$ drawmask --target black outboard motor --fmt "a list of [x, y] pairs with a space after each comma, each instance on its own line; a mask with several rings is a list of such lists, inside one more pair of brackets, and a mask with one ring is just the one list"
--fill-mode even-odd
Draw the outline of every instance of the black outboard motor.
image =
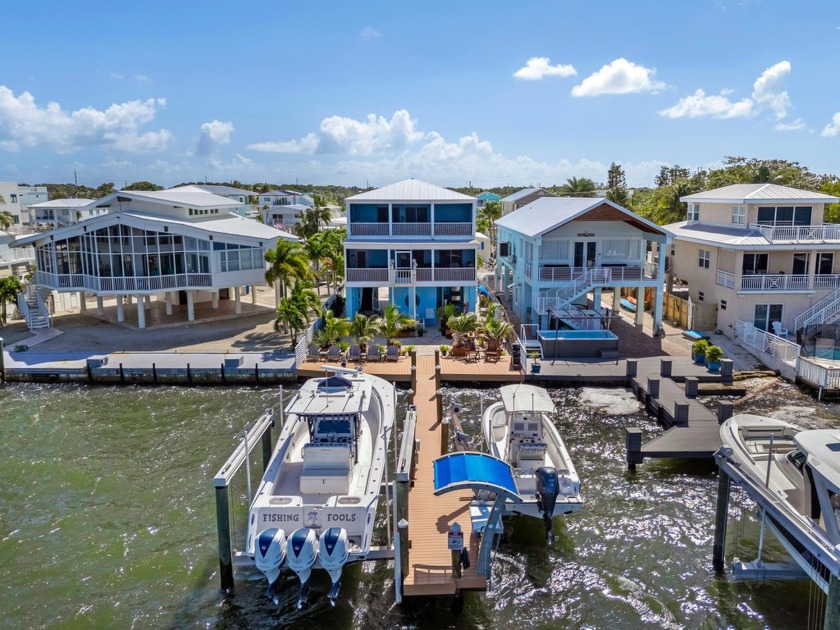
[[542, 513], [547, 535], [547, 539], [549, 543], [553, 542], [553, 533], [552, 518], [557, 499], [559, 492], [559, 481], [558, 474], [555, 468], [551, 467], [541, 467], [536, 470], [536, 490], [537, 508]]

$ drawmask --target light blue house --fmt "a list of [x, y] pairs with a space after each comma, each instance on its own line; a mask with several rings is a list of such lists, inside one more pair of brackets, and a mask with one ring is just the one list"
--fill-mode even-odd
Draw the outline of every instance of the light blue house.
[[488, 203], [501, 201], [501, 197], [494, 193], [485, 191], [476, 196], [477, 202], [477, 207], [482, 208]]
[[[576, 198], [542, 197], [495, 221], [498, 232], [496, 275], [496, 286], [502, 289], [505, 300], [510, 300], [514, 312], [524, 323], [537, 324], [542, 329], [550, 328], [551, 319], [560, 320], [573, 327], [591, 291], [594, 297], [591, 309], [600, 313], [602, 289], [613, 288], [613, 309], [618, 311], [622, 288], [634, 288], [637, 302], [642, 305], [646, 291], [652, 295], [654, 330], [658, 330], [662, 320], [664, 259], [660, 254], [671, 235], [659, 226], [610, 201], [599, 198]], [[636, 325], [642, 326], [644, 309], [640, 307], [636, 310]]]
[[346, 200], [347, 236], [345, 243], [346, 315], [351, 318], [358, 312], [368, 313], [382, 310], [387, 303], [395, 304], [403, 312], [430, 325], [435, 321], [437, 308], [448, 303], [456, 304], [467, 310], [475, 310], [477, 285], [477, 242], [475, 238], [475, 198], [432, 184], [414, 179], [410, 179], [350, 197]]

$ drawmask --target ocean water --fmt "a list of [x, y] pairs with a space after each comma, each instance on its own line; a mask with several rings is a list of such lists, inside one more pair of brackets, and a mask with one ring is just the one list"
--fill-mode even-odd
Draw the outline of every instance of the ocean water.
[[[0, 389], [0, 473], [0, 627], [9, 628], [449, 628], [800, 628], [816, 621], [813, 607], [821, 601], [809, 582], [738, 583], [712, 573], [711, 560], [716, 483], [713, 463], [649, 461], [630, 474], [624, 463], [624, 427], [640, 426], [648, 439], [659, 431], [628, 392], [620, 389], [572, 388], [551, 391], [561, 411], [557, 423], [579, 471], [586, 503], [580, 512], [555, 522], [559, 540], [548, 546], [541, 521], [520, 517], [507, 520], [488, 593], [466, 593], [459, 599], [418, 599], [395, 605], [392, 564], [368, 562], [347, 569], [338, 606], [330, 608], [325, 596], [330, 584], [325, 574], [315, 578], [309, 606], [295, 611], [296, 577], [283, 578], [279, 606], [266, 599], [264, 579], [257, 571], [237, 570], [234, 596], [220, 594], [212, 477], [230, 453], [242, 428], [277, 400], [275, 388], [159, 388], [10, 385]], [[819, 403], [784, 384], [738, 410], [779, 415], [809, 426], [829, 426], [837, 417], [837, 407]], [[737, 489], [733, 490], [727, 551], [730, 558], [754, 559], [760, 532], [753, 506]], [[496, 398], [494, 389], [446, 389], [446, 403], [457, 403], [474, 448], [481, 448], [477, 421], [482, 404]], [[246, 514], [244, 473], [233, 484], [234, 521], [241, 547]], [[764, 559], [784, 560], [782, 548], [769, 537]], [[251, 466], [255, 486], [262, 467], [257, 454]], [[384, 512], [378, 534], [384, 538]]]

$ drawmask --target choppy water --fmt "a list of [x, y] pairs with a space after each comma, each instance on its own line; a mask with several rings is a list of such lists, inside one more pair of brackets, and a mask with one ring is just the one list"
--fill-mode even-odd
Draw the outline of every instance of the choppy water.
[[[236, 596], [223, 599], [218, 589], [214, 500], [211, 479], [233, 448], [235, 434], [276, 400], [275, 389], [103, 388], [17, 385], [0, 388], [0, 626], [10, 628], [147, 627], [210, 627], [434, 628], [541, 627], [564, 628], [806, 628], [813, 602], [810, 582], [736, 583], [712, 574], [711, 555], [716, 481], [711, 463], [653, 461], [628, 474], [624, 464], [624, 426], [641, 426], [649, 438], [658, 431], [626, 391], [602, 389], [560, 389], [553, 392], [562, 412], [558, 424], [579, 470], [587, 502], [581, 512], [556, 523], [561, 538], [548, 548], [541, 521], [521, 518], [506, 521], [506, 533], [495, 562], [490, 593], [468, 593], [460, 600], [417, 600], [398, 608], [394, 603], [391, 566], [369, 562], [349, 569], [338, 606], [330, 609], [325, 598], [329, 579], [320, 575], [314, 585], [312, 603], [302, 611], [292, 611], [296, 580], [286, 579], [279, 607], [264, 598], [264, 581], [259, 574], [238, 571]], [[786, 384], [738, 410], [782, 414], [808, 426], [826, 426], [837, 417], [837, 407], [817, 403]], [[755, 558], [759, 530], [750, 505], [737, 490], [733, 495], [727, 552], [749, 560]], [[478, 418], [481, 398], [492, 400], [496, 391], [447, 389], [447, 398], [463, 406], [462, 419]], [[240, 474], [231, 493], [244, 504], [234, 513], [235, 524], [244, 525], [245, 479]], [[475, 447], [479, 446], [477, 421], [466, 423]], [[779, 546], [771, 542], [767, 559], [783, 559]], [[252, 465], [255, 485], [260, 463]]]

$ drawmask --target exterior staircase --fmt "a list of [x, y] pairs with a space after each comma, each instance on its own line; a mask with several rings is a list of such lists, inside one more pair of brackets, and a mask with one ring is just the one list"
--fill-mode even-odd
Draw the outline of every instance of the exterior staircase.
[[836, 318], [840, 315], [840, 287], [799, 315], [794, 320], [793, 331], [810, 330], [827, 323]]
[[23, 293], [18, 294], [18, 309], [24, 317], [30, 331], [51, 327], [51, 322], [50, 315], [42, 294], [37, 285], [33, 283], [27, 286]]
[[604, 285], [610, 281], [611, 268], [596, 267], [587, 270], [561, 287], [544, 292], [534, 297], [534, 311], [541, 315], [546, 314], [550, 311], [560, 312], [579, 297], [598, 285]]

